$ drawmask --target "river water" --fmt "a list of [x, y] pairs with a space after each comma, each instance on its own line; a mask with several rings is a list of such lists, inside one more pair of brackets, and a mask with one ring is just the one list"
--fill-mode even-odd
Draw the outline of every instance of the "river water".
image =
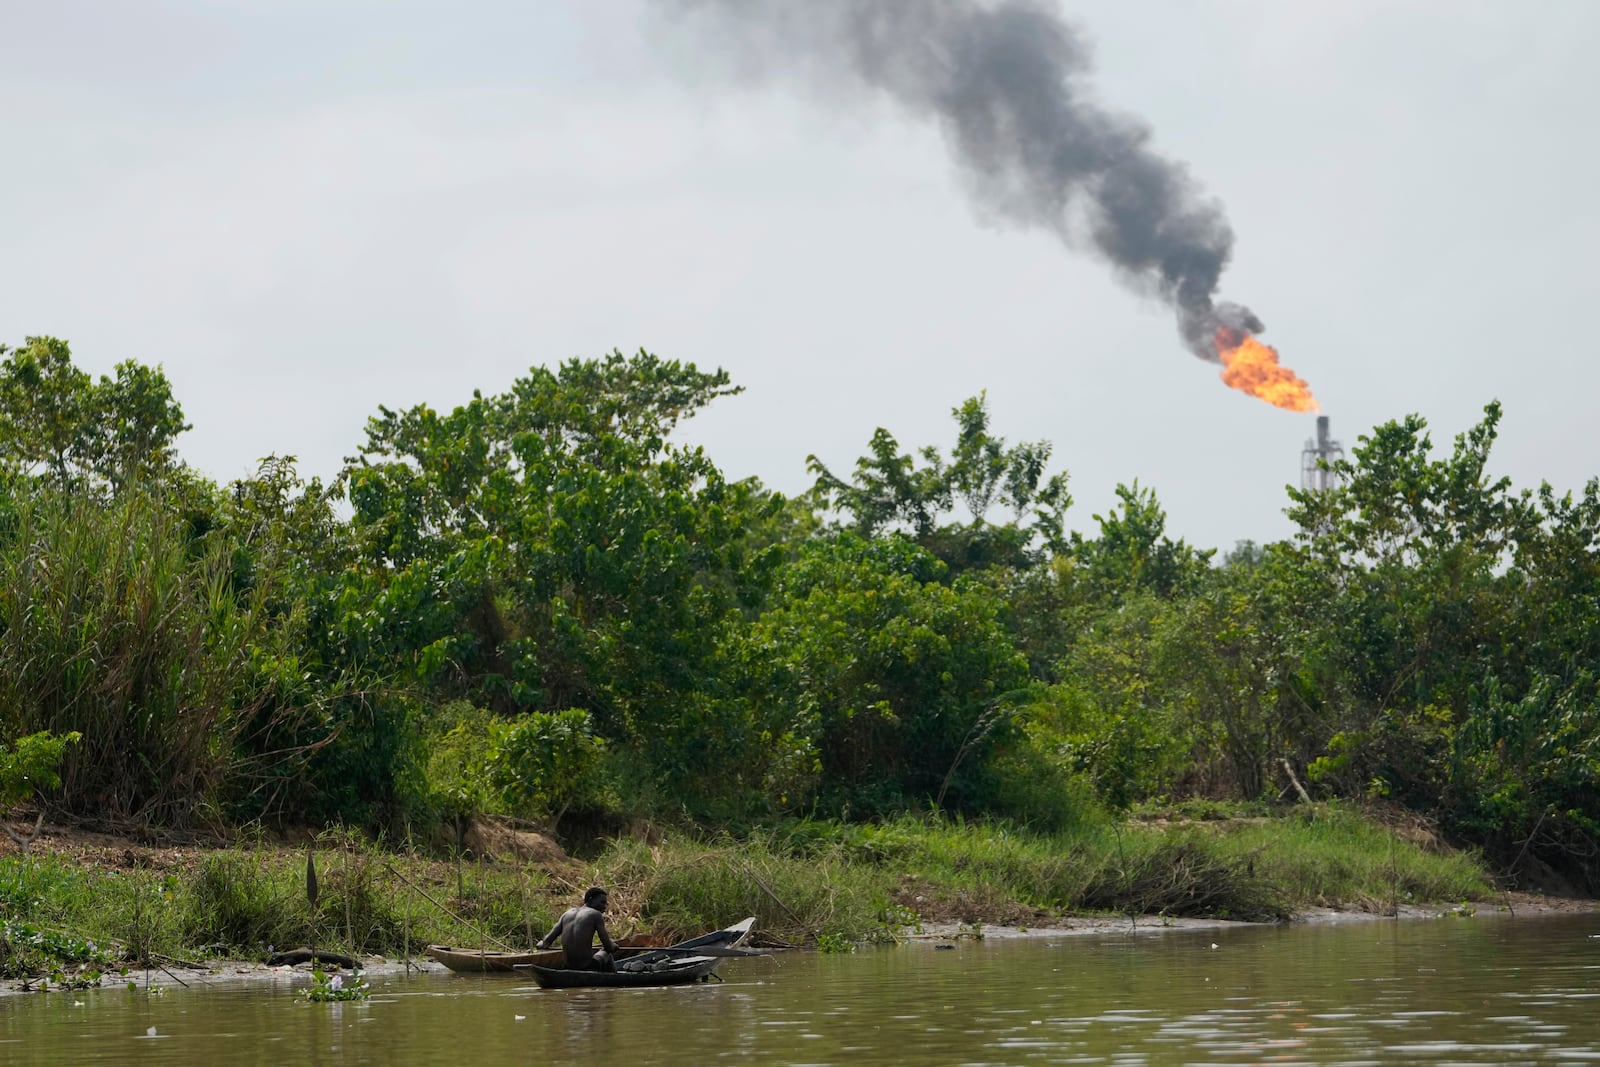
[[1114, 1064], [1600, 1064], [1600, 913], [1566, 916], [1412, 919], [984, 939], [941, 950], [924, 943], [835, 955], [796, 952], [723, 963], [724, 982], [665, 989], [542, 991], [516, 978], [432, 974], [378, 978], [368, 1002], [312, 1005], [281, 984], [224, 985], [153, 993], [120, 988], [0, 998], [0, 1064], [57, 1064], [614, 1064]]

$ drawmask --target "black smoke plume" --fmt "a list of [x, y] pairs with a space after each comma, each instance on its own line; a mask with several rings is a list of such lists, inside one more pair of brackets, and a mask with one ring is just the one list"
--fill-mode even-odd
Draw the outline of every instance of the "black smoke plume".
[[1214, 300], [1234, 238], [1220, 203], [1201, 192], [1184, 165], [1155, 152], [1145, 123], [1107, 110], [1088, 91], [1089, 48], [1051, 5], [1032, 0], [665, 0], [669, 8], [729, 36], [744, 65], [784, 66], [827, 79], [849, 78], [888, 96], [913, 115], [937, 121], [978, 205], [1016, 224], [1053, 230], [1071, 247], [1087, 247], [1104, 257], [1129, 286], [1171, 305], [1186, 345], [1203, 359], [1218, 359], [1213, 340], [1219, 327], [1255, 334], [1263, 326], [1247, 308]]

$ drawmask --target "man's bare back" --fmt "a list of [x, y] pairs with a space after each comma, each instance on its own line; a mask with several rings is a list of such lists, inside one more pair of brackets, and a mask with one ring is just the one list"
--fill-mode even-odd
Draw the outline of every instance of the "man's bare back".
[[[597, 887], [586, 892], [583, 905], [568, 909], [549, 932], [538, 944], [538, 948], [548, 948], [559, 936], [565, 956], [568, 969], [597, 970], [608, 971], [614, 969], [613, 957], [617, 950], [606, 926], [604, 912], [608, 902], [607, 894]], [[600, 950], [593, 950], [593, 941], [597, 934], [602, 946]]]

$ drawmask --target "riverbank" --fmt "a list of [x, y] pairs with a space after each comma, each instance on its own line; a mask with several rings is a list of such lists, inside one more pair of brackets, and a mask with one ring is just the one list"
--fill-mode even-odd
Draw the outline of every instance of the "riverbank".
[[[1074, 916], [1038, 926], [931, 923], [903, 938], [904, 944], [940, 947], [964, 941], [1003, 941], [1084, 936], [1155, 936], [1176, 931], [1223, 930], [1268, 925], [1233, 920], [1146, 915], [1142, 916]], [[285, 993], [311, 984], [310, 964], [277, 965], [238, 959], [217, 959], [137, 968], [100, 980], [103, 987], [129, 986], [134, 991], [165, 993], [191, 988], [245, 984]], [[1597, 912], [1600, 901], [1520, 893], [1503, 895], [1501, 900], [1470, 904], [1405, 905], [1397, 914], [1318, 908], [1294, 916], [1289, 922], [1303, 924], [1338, 924], [1385, 921], [1534, 919]], [[447, 967], [426, 958], [396, 960], [374, 955], [360, 961], [368, 981], [417, 974], [449, 975]], [[0, 980], [0, 995], [30, 992], [36, 984], [15, 979]]]
[[[1496, 898], [1482, 901], [1406, 904], [1392, 912], [1318, 907], [1295, 913], [1286, 922], [1298, 924], [1321, 925], [1401, 920], [1464, 919], [1517, 919], [1594, 913], [1600, 910], [1600, 901], [1520, 892], [1499, 894]], [[976, 930], [964, 923], [932, 923], [907, 940], [930, 942], [1091, 935], [1253, 927], [1267, 924], [1212, 918], [1191, 918], [1157, 915], [1123, 916], [1072, 916], [1044, 926], [1010, 925], [981, 926]]]
[[[154, 961], [137, 979], [159, 989], [216, 975], [293, 984], [299, 972], [262, 963], [277, 950], [312, 943], [389, 968], [433, 942], [512, 949], [528, 945], [592, 882], [611, 888], [615, 934], [650, 933], [673, 940], [754, 913], [761, 936], [772, 946], [838, 948], [860, 943], [1183, 929], [1240, 922], [1341, 921], [1357, 915], [1532, 914], [1584, 907], [1583, 903], [1500, 893], [1474, 858], [1355, 810], [1323, 807], [1248, 818], [1138, 820], [1070, 835], [1036, 836], [1012, 827], [911, 818], [875, 825], [799, 822], [734, 837], [674, 834], [648, 828], [573, 857], [544, 835], [492, 823], [474, 826], [454, 860], [416, 850], [392, 851], [340, 830], [295, 838], [165, 844], [47, 825], [26, 864], [13, 847], [0, 854], [0, 977], [12, 984], [65, 988], [118, 974], [127, 959]], [[308, 896], [308, 862], [318, 891]]]

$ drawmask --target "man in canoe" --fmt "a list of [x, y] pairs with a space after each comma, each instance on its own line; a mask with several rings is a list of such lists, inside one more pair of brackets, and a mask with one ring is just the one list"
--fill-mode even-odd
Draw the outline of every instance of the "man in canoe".
[[[539, 949], [549, 948], [559, 936], [565, 956], [566, 968], [576, 970], [611, 971], [615, 969], [614, 958], [617, 948], [607, 929], [604, 915], [608, 902], [608, 895], [602, 887], [592, 887], [585, 892], [582, 905], [566, 910], [547, 935], [536, 944]], [[593, 940], [597, 934], [603, 947], [593, 950]]]

